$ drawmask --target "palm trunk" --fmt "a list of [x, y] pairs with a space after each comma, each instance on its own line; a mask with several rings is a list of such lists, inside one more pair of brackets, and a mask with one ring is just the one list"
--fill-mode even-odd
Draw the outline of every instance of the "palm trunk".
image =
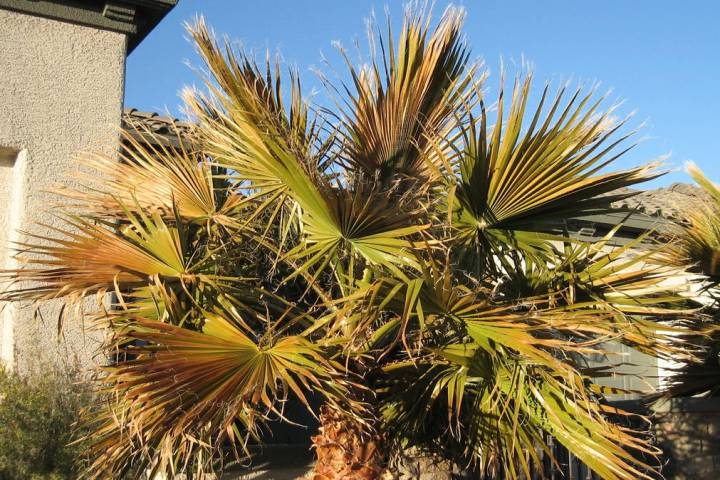
[[381, 440], [378, 435], [370, 436], [366, 434], [354, 423], [341, 414], [327, 407], [323, 407], [320, 417], [319, 433], [312, 438], [317, 460], [313, 470], [309, 477], [312, 480], [377, 480], [386, 477], [385, 458], [380, 448]]

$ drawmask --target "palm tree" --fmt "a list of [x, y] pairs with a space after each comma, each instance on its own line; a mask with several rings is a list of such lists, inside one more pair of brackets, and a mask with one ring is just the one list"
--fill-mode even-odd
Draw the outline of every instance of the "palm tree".
[[12, 301], [63, 299], [66, 317], [91, 294], [102, 301], [113, 292], [113, 308], [102, 308], [91, 322], [112, 333], [105, 352], [116, 360], [99, 368], [100, 402], [86, 413], [95, 432], [88, 438], [94, 461], [85, 475], [90, 478], [117, 478], [135, 468], [167, 473], [189, 472], [201, 479], [229, 449], [240, 459], [273, 421], [288, 421], [283, 406], [292, 398], [322, 420], [316, 441], [316, 478], [379, 478], [402, 452], [411, 448], [484, 473], [527, 478], [552, 454], [545, 441], [551, 435], [604, 479], [651, 478], [652, 468], [635, 454], [659, 454], [644, 435], [612, 420], [627, 413], [608, 405], [604, 390], [582, 360], [612, 339], [657, 356], [677, 357], [684, 354], [666, 320], [676, 320], [686, 313], [679, 293], [659, 284], [669, 270], [651, 263], [655, 249], [634, 256], [630, 247], [612, 250], [604, 244], [584, 244], [563, 233], [563, 220], [606, 210], [625, 194], [614, 191], [658, 176], [655, 164], [616, 172], [606, 168], [628, 148], [619, 123], [593, 91], [544, 88], [536, 107], [530, 107], [532, 75], [519, 76], [508, 99], [503, 88], [491, 110], [486, 106], [481, 65], [472, 62], [461, 32], [463, 10], [449, 7], [435, 25], [426, 11], [409, 12], [398, 38], [389, 30], [373, 39], [378, 51], [368, 64], [357, 68], [348, 61], [351, 83], [335, 90], [341, 99], [332, 113], [304, 102], [297, 73], [290, 72], [290, 91], [284, 90], [278, 63], [258, 64], [253, 57], [215, 39], [201, 19], [189, 29], [208, 70], [204, 91], [188, 90], [183, 95], [196, 126], [177, 147], [141, 143], [128, 134], [121, 164], [113, 157], [94, 155], [85, 160], [95, 170], [81, 191], [64, 190], [66, 226], [23, 246], [24, 267], [4, 274], [13, 282], [3, 299]]

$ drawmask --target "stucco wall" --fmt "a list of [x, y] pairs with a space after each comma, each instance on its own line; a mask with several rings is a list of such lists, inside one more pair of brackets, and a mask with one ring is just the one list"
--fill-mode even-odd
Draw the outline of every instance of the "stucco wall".
[[[0, 227], [3, 242], [0, 246], [0, 264], [7, 268], [13, 262], [5, 244], [16, 228], [43, 233], [33, 222], [57, 223], [50, 210], [55, 198], [45, 190], [55, 185], [70, 171], [77, 168], [74, 159], [78, 152], [109, 143], [117, 133], [122, 106], [126, 39], [123, 34], [12, 12], [0, 10], [0, 150], [5, 152], [5, 159], [0, 167]], [[6, 361], [11, 360], [21, 370], [31, 361], [41, 356], [58, 359], [76, 355], [87, 363], [97, 342], [84, 333], [78, 324], [66, 326], [64, 342], [58, 342], [56, 324], [57, 307], [50, 306], [42, 311], [45, 323], [33, 319], [31, 308], [21, 306], [17, 308], [5, 308], [0, 317], [3, 324], [0, 330], [0, 354]], [[18, 152], [14, 159], [7, 152]]]

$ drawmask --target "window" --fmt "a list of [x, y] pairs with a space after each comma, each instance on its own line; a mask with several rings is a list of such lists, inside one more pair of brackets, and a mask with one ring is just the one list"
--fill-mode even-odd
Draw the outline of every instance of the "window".
[[[11, 268], [15, 266], [12, 256], [11, 243], [15, 241], [21, 216], [22, 203], [22, 185], [23, 177], [21, 170], [25, 152], [16, 149], [0, 146], [0, 268]], [[13, 364], [14, 346], [13, 324], [14, 305], [4, 305], [0, 311], [0, 361], [10, 368]]]
[[16, 207], [14, 198], [17, 194], [15, 186], [17, 182], [15, 167], [18, 157], [18, 151], [10, 148], [0, 146], [0, 262], [4, 268], [8, 259], [7, 251], [10, 229], [18, 226], [13, 224], [14, 210]]

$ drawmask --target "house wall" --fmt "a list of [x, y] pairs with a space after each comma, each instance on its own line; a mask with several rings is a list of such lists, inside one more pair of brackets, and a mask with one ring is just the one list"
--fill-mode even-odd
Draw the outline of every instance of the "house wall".
[[[110, 145], [119, 129], [123, 95], [126, 42], [124, 34], [8, 11], [0, 10], [0, 147], [0, 266], [13, 268], [14, 261], [7, 247], [8, 241], [28, 240], [27, 235], [16, 233], [18, 229], [42, 234], [44, 229], [34, 225], [36, 221], [52, 226], [60, 222], [52, 215], [52, 204], [57, 198], [46, 191], [78, 167], [74, 160], [79, 151], [94, 149], [101, 144]], [[58, 340], [56, 319], [59, 309], [57, 304], [51, 304], [41, 311], [43, 320], [33, 319], [33, 310], [26, 305], [5, 305], [0, 315], [0, 358], [22, 371], [37, 359], [63, 359], [70, 355], [88, 363], [98, 340], [85, 333], [79, 322], [67, 325], [62, 342]]]

